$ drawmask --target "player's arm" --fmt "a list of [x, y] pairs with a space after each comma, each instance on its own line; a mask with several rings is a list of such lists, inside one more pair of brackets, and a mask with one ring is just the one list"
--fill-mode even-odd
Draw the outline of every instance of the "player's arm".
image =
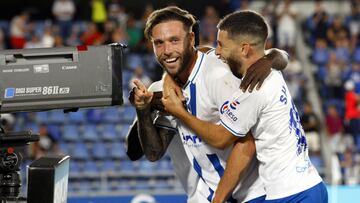
[[[167, 95], [164, 95], [162, 101], [165, 107], [165, 110], [176, 117], [181, 120], [197, 134], [206, 142], [212, 146], [219, 149], [224, 149], [234, 143], [238, 138], [225, 128], [221, 125], [217, 125], [209, 122], [198, 119], [187, 111], [185, 109], [182, 104], [182, 102], [176, 94], [174, 89], [169, 89]], [[171, 107], [172, 108], [166, 108]]]
[[146, 157], [150, 161], [155, 161], [161, 158], [165, 154], [166, 150], [172, 139], [175, 134], [173, 130], [167, 129], [158, 129], [154, 124], [153, 119], [151, 115], [152, 112], [150, 104], [152, 99], [153, 94], [149, 92], [141, 82], [135, 79], [134, 83], [136, 87], [131, 91], [129, 101], [135, 106], [138, 120], [137, 125], [137, 133], [142, 150]]
[[245, 92], [248, 87], [250, 92], [255, 88], [256, 84], [258, 90], [261, 86], [263, 82], [270, 73], [272, 68], [279, 70], [281, 70], [285, 69], [288, 63], [288, 56], [287, 52], [284, 51], [279, 49], [273, 48], [265, 51], [265, 56], [252, 65], [250, 67], [247, 71], [245, 76], [242, 81], [240, 88]]
[[224, 174], [219, 183], [214, 196], [212, 203], [221, 203], [228, 199], [230, 195], [239, 182], [243, 171], [247, 168], [248, 165], [255, 154], [256, 149], [254, 140], [250, 132], [244, 137], [238, 139], [235, 143], [231, 153], [227, 160], [227, 164], [225, 169]]

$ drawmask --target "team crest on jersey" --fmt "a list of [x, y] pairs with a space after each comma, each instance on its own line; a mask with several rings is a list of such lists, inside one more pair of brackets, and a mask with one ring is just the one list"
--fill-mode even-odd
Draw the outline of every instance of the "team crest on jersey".
[[225, 101], [221, 107], [220, 109], [220, 113], [223, 114], [227, 115], [231, 120], [236, 121], [237, 119], [237, 118], [233, 112], [232, 111], [232, 110], [236, 110], [237, 105], [238, 105], [241, 103], [235, 100], [230, 103], [229, 101]]

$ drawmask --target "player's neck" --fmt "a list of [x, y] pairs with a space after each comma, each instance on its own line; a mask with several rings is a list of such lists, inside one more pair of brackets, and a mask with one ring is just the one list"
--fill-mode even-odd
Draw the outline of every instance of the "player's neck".
[[248, 58], [248, 59], [244, 61], [242, 67], [240, 71], [241, 75], [245, 76], [246, 72], [251, 66], [252, 65], [258, 61], [260, 59], [265, 56], [265, 53], [263, 52], [261, 53], [253, 54], [253, 55]]
[[185, 85], [194, 67], [197, 60], [197, 52], [198, 51], [194, 50], [193, 54], [190, 60], [191, 60], [191, 61], [186, 69], [176, 78], [176, 82], [181, 86]]

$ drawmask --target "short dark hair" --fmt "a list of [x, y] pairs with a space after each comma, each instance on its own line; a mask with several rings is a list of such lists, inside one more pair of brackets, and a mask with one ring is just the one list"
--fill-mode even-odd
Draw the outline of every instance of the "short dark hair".
[[268, 36], [268, 30], [267, 25], [263, 17], [259, 14], [253, 11], [238, 11], [227, 15], [221, 20], [217, 26], [219, 30], [227, 31], [230, 39], [234, 39], [239, 36], [247, 35], [252, 37], [257, 38], [264, 44]]
[[195, 17], [187, 11], [175, 6], [170, 6], [154, 11], [148, 18], [145, 27], [144, 34], [147, 39], [151, 39], [152, 31], [153, 27], [158, 24], [169, 21], [177, 20], [182, 22], [185, 30], [186, 29], [191, 30], [193, 25], [196, 23]]

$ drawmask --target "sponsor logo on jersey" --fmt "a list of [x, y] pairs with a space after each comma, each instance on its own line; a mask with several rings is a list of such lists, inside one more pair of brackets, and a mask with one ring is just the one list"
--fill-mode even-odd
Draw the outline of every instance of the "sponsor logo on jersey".
[[181, 133], [182, 138], [183, 142], [183, 144], [185, 144], [189, 146], [190, 147], [197, 147], [201, 146], [202, 142], [202, 139], [196, 135], [187, 134]]
[[220, 113], [223, 114], [227, 115], [231, 120], [236, 121], [238, 119], [232, 111], [235, 110], [236, 110], [237, 105], [238, 105], [241, 103], [237, 101], [233, 101], [230, 103], [229, 101], [225, 101], [221, 107], [220, 109]]

